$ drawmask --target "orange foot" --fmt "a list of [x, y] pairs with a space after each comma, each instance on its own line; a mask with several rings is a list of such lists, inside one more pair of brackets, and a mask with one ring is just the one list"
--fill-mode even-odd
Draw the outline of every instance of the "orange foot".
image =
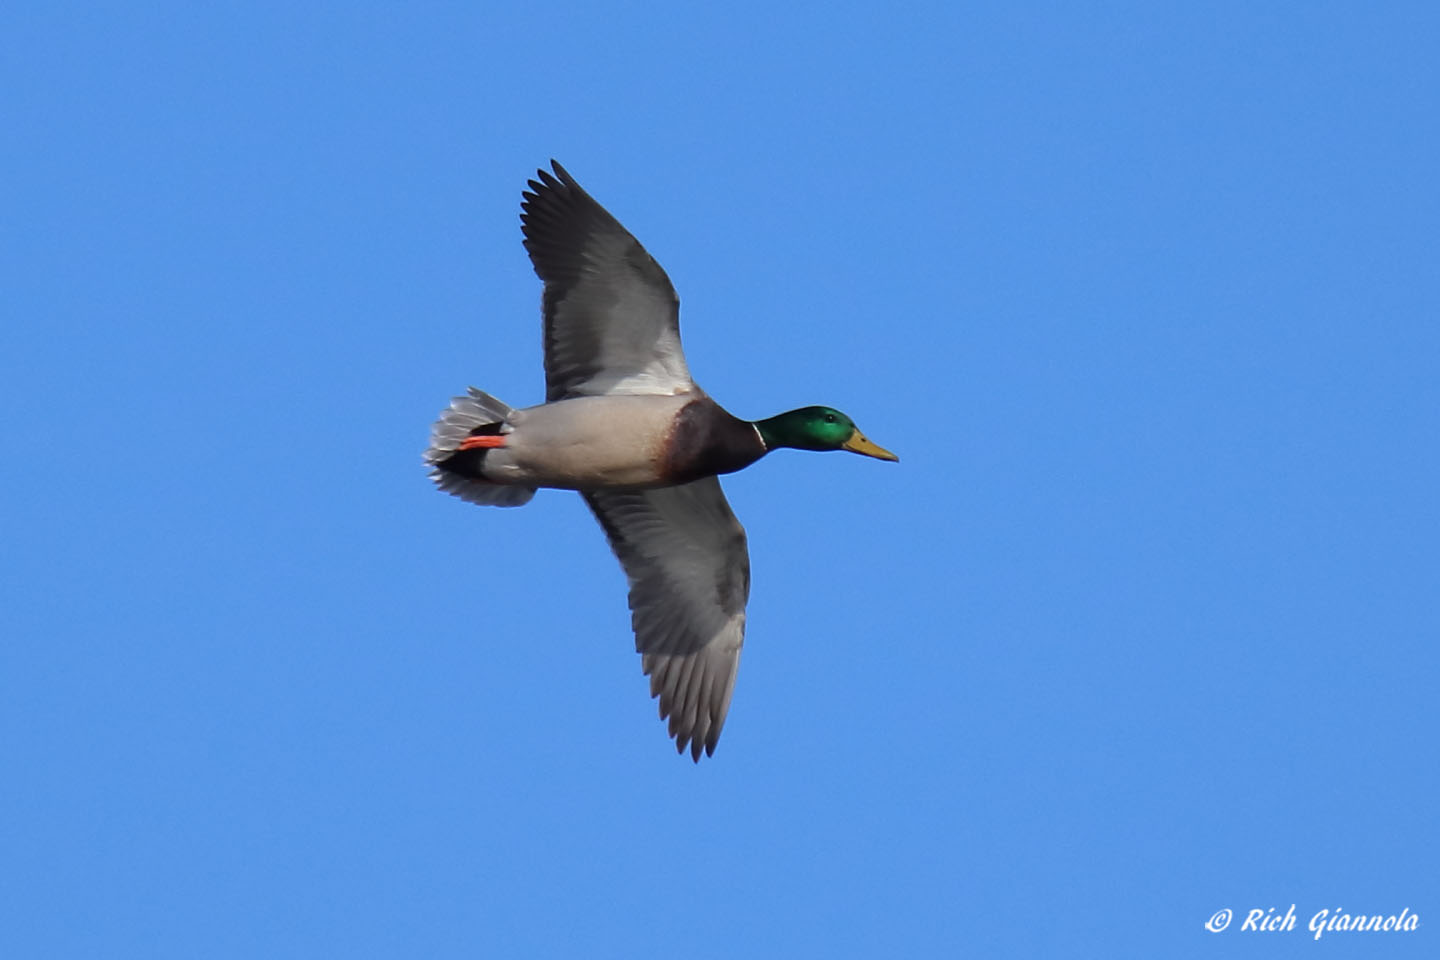
[[461, 443], [458, 449], [462, 451], [477, 449], [486, 449], [497, 448], [505, 446], [505, 437], [498, 435], [478, 435], [465, 438]]

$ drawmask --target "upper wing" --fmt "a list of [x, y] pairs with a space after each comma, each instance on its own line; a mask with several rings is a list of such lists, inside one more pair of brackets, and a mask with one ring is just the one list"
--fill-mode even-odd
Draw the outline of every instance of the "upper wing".
[[660, 697], [660, 718], [669, 718], [669, 731], [682, 754], [688, 745], [696, 762], [702, 752], [713, 754], [730, 704], [743, 638], [750, 577], [745, 531], [727, 504], [718, 480], [712, 476], [679, 486], [630, 491], [597, 491], [583, 493], [628, 576], [632, 622], [645, 674], [651, 676], [651, 695]]
[[543, 281], [544, 347], [548, 402], [580, 395], [621, 394], [677, 394], [693, 387], [683, 353], [678, 328], [678, 298], [664, 270], [626, 229], [580, 187], [561, 165], [552, 160], [555, 175], [538, 170], [539, 182], [531, 180], [522, 204], [523, 241], [538, 275]]

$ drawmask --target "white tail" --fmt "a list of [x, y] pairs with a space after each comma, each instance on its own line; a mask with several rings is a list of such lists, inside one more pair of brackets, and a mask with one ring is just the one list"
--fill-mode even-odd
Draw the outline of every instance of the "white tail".
[[[477, 475], [486, 450], [459, 451], [460, 443], [477, 431], [500, 433], [513, 410], [504, 402], [471, 386], [466, 396], [456, 397], [432, 427], [431, 442], [424, 455], [424, 461], [432, 466], [430, 477], [441, 490], [472, 503], [499, 506], [521, 506], [534, 496], [535, 488], [494, 483]], [[493, 425], [494, 431], [480, 430]]]

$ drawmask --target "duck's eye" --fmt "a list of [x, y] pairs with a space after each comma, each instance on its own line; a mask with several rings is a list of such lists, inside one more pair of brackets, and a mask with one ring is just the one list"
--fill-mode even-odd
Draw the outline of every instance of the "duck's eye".
[[826, 423], [833, 423], [837, 422], [837, 417], [833, 414], [826, 414], [825, 419]]

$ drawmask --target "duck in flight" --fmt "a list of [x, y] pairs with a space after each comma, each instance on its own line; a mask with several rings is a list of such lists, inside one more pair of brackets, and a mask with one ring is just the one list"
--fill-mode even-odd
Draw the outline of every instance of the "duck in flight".
[[899, 457], [869, 441], [847, 415], [826, 406], [807, 406], [752, 423], [731, 415], [692, 381], [680, 343], [678, 298], [664, 270], [620, 223], [586, 192], [559, 163], [552, 161], [553, 174], [540, 169], [521, 202], [524, 245], [544, 286], [542, 303], [546, 403], [517, 410], [475, 387], [455, 399], [434, 425], [425, 459], [439, 489], [475, 504], [521, 506], [541, 487], [578, 490], [596, 516], [628, 578], [632, 623], [645, 674], [679, 752], [713, 755], [730, 704], [743, 640], [750, 578], [746, 536], [722, 492], [717, 476], [745, 468], [774, 449], [843, 450], [893, 462]]

